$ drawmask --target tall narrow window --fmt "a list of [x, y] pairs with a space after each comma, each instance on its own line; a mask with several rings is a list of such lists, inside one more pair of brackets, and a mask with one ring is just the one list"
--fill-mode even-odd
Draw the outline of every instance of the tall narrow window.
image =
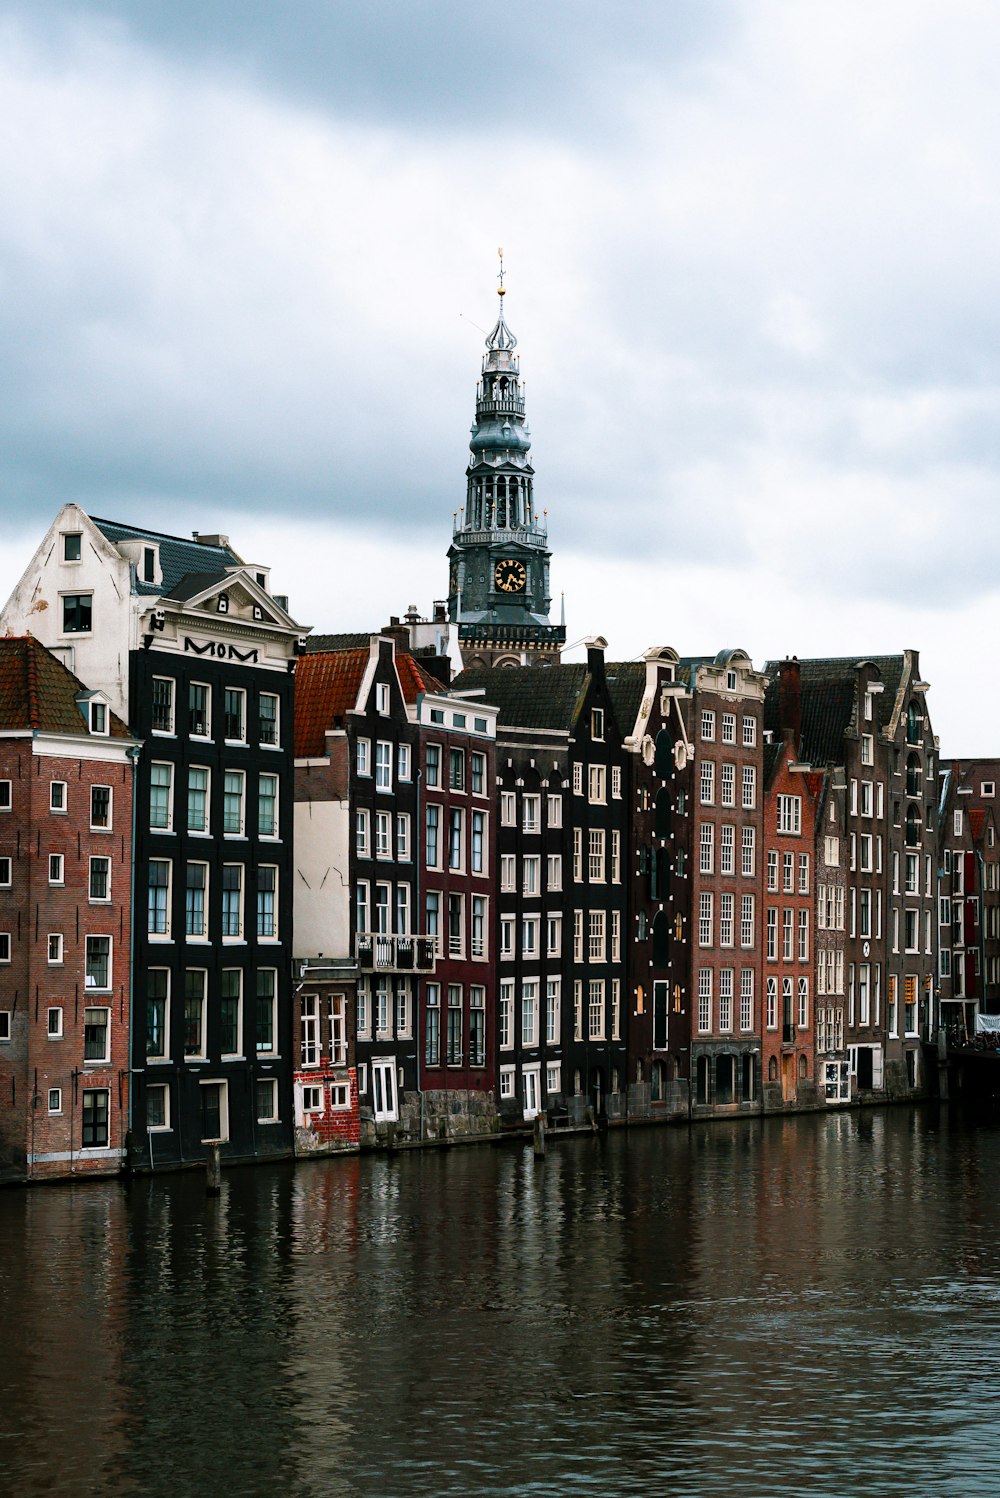
[[196, 939], [203, 939], [208, 936], [207, 917], [207, 892], [208, 866], [204, 863], [188, 863], [186, 869], [185, 908], [185, 928], [187, 936]]
[[256, 1050], [258, 1054], [273, 1054], [277, 1052], [277, 976], [276, 969], [258, 969], [256, 984]]
[[277, 935], [276, 908], [277, 870], [276, 866], [259, 866], [257, 873], [257, 934], [259, 939], [274, 939]]
[[278, 828], [278, 777], [272, 774], [260, 774], [258, 784], [258, 832], [261, 837], [273, 838], [277, 836]]
[[150, 785], [149, 826], [155, 830], [170, 830], [172, 823], [172, 802], [173, 766], [167, 763], [153, 763], [150, 768]]

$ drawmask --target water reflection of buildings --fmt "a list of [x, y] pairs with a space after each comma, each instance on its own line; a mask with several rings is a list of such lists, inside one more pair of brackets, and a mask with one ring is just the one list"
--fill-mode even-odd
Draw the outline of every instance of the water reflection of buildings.
[[5, 1439], [0, 1464], [0, 1490], [10, 1494], [119, 1491], [114, 1474], [119, 1471], [128, 1440], [128, 1410], [123, 1388], [122, 1339], [127, 1320], [123, 1270], [128, 1234], [128, 1210], [119, 1186], [93, 1184], [59, 1191], [6, 1193], [0, 1227], [0, 1262], [4, 1304], [0, 1390]]
[[229, 1171], [218, 1198], [207, 1197], [200, 1174], [134, 1183], [129, 1193], [129, 1245], [123, 1270], [129, 1320], [122, 1356], [122, 1375], [128, 1391], [128, 1446], [122, 1491], [152, 1489], [197, 1494], [285, 1492], [291, 1453], [298, 1446], [298, 1421], [284, 1368], [297, 1331], [288, 1284], [292, 1275], [290, 1227], [293, 1180], [291, 1170], [277, 1167], [266, 1173]]

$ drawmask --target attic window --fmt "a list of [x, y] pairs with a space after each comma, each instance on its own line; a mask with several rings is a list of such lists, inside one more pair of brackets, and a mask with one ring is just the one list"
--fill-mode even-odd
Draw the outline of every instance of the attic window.
[[983, 781], [981, 784], [981, 795], [984, 797], [993, 797], [995, 794], [995, 781]]
[[155, 582], [156, 566], [156, 551], [154, 547], [144, 547], [143, 552], [143, 581], [150, 583]]
[[106, 703], [93, 699], [89, 702], [89, 725], [91, 733], [97, 735], [108, 735], [108, 717]]
[[255, 574], [256, 580], [260, 587], [266, 589], [267, 585], [267, 574], [259, 572]]
[[224, 592], [219, 594], [217, 602], [217, 611], [221, 614], [227, 614], [229, 610], [229, 597], [228, 593]]
[[63, 537], [63, 561], [68, 562], [79, 562], [82, 558], [82, 533], [65, 533]]
[[738, 681], [737, 671], [729, 670], [726, 674], [726, 689], [730, 691], [737, 691]]

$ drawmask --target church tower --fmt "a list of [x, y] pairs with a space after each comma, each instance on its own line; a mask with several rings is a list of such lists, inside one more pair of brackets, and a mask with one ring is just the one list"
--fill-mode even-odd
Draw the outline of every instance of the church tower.
[[463, 668], [559, 663], [566, 627], [549, 623], [550, 592], [547, 529], [534, 508], [530, 439], [516, 353], [517, 341], [505, 322], [502, 250], [498, 318], [486, 341], [470, 443], [466, 503], [455, 516], [449, 558], [449, 618], [457, 626]]

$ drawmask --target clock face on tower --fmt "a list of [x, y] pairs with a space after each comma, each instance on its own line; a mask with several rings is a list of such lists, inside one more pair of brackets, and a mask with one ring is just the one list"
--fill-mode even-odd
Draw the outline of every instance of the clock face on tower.
[[495, 564], [494, 577], [496, 588], [504, 593], [516, 593], [524, 591], [526, 584], [526, 567], [521, 561], [514, 559], [502, 559]]

